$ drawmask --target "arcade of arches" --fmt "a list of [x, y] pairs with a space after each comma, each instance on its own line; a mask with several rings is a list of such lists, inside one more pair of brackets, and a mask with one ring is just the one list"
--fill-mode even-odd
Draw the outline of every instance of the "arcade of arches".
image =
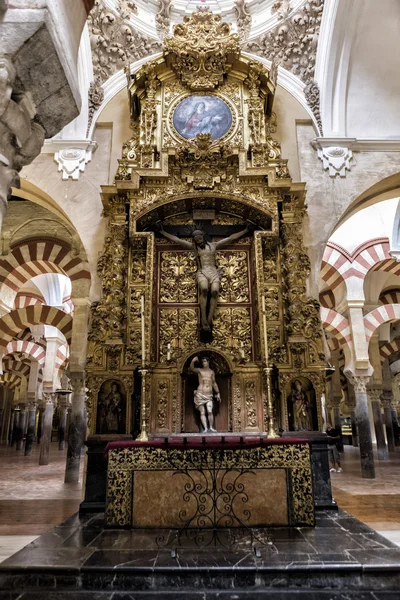
[[[400, 16], [397, 0], [386, 0], [384, 9], [373, 0], [229, 0], [204, 0], [200, 6], [180, 0], [47, 0], [16, 3], [0, 0], [0, 449], [4, 470], [16, 468], [6, 486], [31, 471], [44, 482], [53, 464], [59, 480], [58, 499], [71, 499], [71, 513], [79, 507], [83, 471], [86, 475], [86, 510], [93, 476], [90, 456], [102, 454], [108, 442], [195, 434], [202, 430], [201, 411], [194, 408], [198, 378], [193, 357], [208, 358], [222, 402], [213, 406], [216, 430], [235, 436], [305, 436], [325, 432], [328, 422], [337, 430], [344, 474], [332, 473], [333, 495], [362, 521], [386, 523], [381, 529], [400, 528], [384, 509], [384, 496], [400, 498], [395, 478], [400, 442], [400, 137], [398, 55]], [[363, 516], [355, 497], [380, 488], [380, 514]], [[205, 250], [191, 239], [194, 230], [204, 231]], [[0, 505], [6, 507], [9, 489], [0, 494]]]

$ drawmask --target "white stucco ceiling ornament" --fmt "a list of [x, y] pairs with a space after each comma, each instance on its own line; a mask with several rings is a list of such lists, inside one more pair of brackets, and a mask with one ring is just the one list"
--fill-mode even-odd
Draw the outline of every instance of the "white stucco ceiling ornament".
[[337, 175], [343, 178], [346, 176], [346, 171], [351, 169], [350, 163], [353, 157], [352, 152], [349, 148], [336, 146], [320, 147], [317, 148], [318, 158], [322, 161], [324, 170], [328, 170], [329, 176], [333, 178]]
[[86, 164], [91, 161], [93, 152], [97, 149], [97, 143], [91, 140], [77, 141], [72, 142], [75, 146], [71, 147], [71, 141], [67, 140], [52, 140], [48, 142], [53, 144], [53, 151], [56, 150], [54, 154], [54, 159], [58, 164], [58, 171], [62, 171], [62, 179], [65, 180], [71, 178], [78, 181], [80, 173], [84, 172]]
[[170, 33], [171, 27], [171, 16], [172, 0], [158, 0], [157, 4], [158, 10], [155, 19], [156, 23], [156, 27], [157, 33], [162, 41]]
[[[134, 0], [95, 0], [95, 5], [89, 16], [88, 21], [93, 58], [94, 81], [89, 96], [89, 138], [98, 114], [111, 98], [127, 84], [124, 72], [129, 64], [132, 73], [132, 67], [153, 58], [162, 51], [162, 42], [172, 31], [174, 24], [183, 22], [183, 17], [200, 8], [221, 15], [223, 21], [231, 23], [233, 32], [236, 28], [240, 38], [242, 50], [259, 59], [270, 68], [271, 64], [282, 67], [279, 71], [279, 82], [308, 110], [313, 113], [313, 120], [321, 135], [322, 130], [319, 112], [319, 89], [313, 78], [316, 49], [324, 0]], [[102, 90], [105, 96], [101, 100]], [[293, 85], [296, 89], [293, 94]]]
[[306, 98], [319, 126], [320, 131], [322, 135], [322, 127], [319, 106], [319, 89], [314, 79], [316, 55], [323, 10], [324, 0], [310, 0], [295, 8], [293, 0], [277, 0], [273, 5], [272, 10], [277, 14], [277, 24], [273, 29], [245, 43], [245, 49], [270, 60], [299, 77], [305, 84], [305, 94]]
[[248, 38], [251, 30], [252, 20], [252, 16], [249, 10], [247, 0], [236, 0], [235, 3], [236, 20], [237, 26], [237, 30], [240, 37], [240, 42], [245, 42]]
[[114, 4], [113, 10], [107, 6], [105, 0], [95, 0], [95, 4], [88, 17], [89, 31], [92, 51], [94, 76], [96, 80], [103, 82], [120, 69], [141, 58], [151, 55], [161, 49], [160, 41], [136, 30], [131, 21], [137, 10], [136, 5], [130, 0], [120, 0]]

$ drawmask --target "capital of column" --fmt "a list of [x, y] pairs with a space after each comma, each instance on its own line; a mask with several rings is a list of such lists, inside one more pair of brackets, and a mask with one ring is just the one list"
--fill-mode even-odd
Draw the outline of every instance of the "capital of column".
[[68, 407], [70, 404], [72, 391], [72, 389], [70, 393], [62, 392], [57, 392], [56, 394], [57, 400], [57, 404], [61, 407]]
[[43, 391], [43, 399], [46, 405], [51, 404], [53, 404], [53, 406], [56, 402], [56, 393]]
[[382, 392], [382, 388], [372, 387], [368, 387], [367, 390], [368, 398], [369, 398], [371, 402], [378, 402], [380, 403]]
[[370, 379], [370, 376], [362, 375], [357, 375], [349, 374], [351, 375], [347, 375], [349, 382], [353, 385], [355, 393], [366, 393], [367, 391], [367, 385]]
[[85, 372], [70, 372], [69, 374], [71, 386], [72, 386], [73, 394], [81, 396], [86, 396], [86, 392], [87, 390], [85, 382]]
[[393, 400], [393, 395], [391, 391], [389, 390], [384, 390], [381, 394], [381, 401], [384, 408], [390, 408]]

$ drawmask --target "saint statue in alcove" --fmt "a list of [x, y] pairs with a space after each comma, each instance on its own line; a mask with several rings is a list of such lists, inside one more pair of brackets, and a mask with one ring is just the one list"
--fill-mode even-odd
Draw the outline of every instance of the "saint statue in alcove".
[[190, 363], [190, 369], [198, 375], [199, 384], [194, 393], [194, 401], [195, 407], [199, 410], [201, 423], [203, 427], [203, 432], [216, 432], [214, 425], [213, 402], [214, 393], [218, 402], [221, 402], [220, 394], [218, 386], [216, 382], [214, 371], [209, 367], [209, 359], [207, 356], [203, 356], [201, 360], [201, 367], [196, 367], [195, 364], [199, 360], [197, 356], [195, 356]]

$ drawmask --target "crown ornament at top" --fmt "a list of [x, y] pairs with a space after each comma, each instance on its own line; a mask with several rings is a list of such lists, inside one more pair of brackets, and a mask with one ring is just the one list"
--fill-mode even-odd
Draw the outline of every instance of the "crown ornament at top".
[[172, 37], [165, 39], [164, 53], [170, 61], [172, 67], [183, 83], [191, 90], [210, 90], [216, 88], [222, 80], [224, 75], [231, 69], [233, 59], [240, 56], [239, 35], [231, 33], [230, 24], [222, 22], [221, 15], [216, 15], [208, 11], [193, 12], [190, 17], [186, 16], [183, 23], [175, 26]]

